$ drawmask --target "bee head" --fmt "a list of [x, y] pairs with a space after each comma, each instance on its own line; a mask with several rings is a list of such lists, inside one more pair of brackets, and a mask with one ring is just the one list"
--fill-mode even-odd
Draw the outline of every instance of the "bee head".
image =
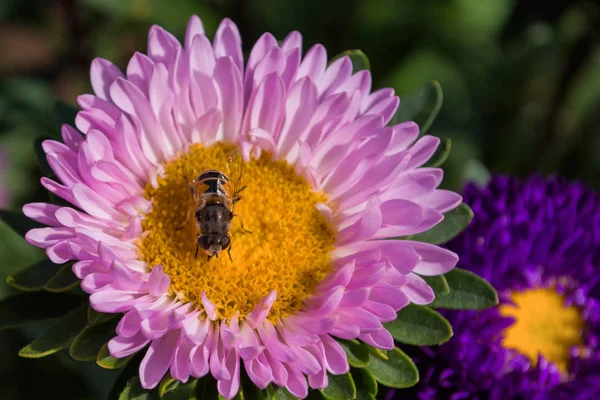
[[198, 243], [199, 247], [203, 249], [209, 257], [218, 256], [220, 252], [227, 249], [230, 245], [231, 241], [229, 235], [217, 234], [211, 235], [202, 235], [198, 237]]

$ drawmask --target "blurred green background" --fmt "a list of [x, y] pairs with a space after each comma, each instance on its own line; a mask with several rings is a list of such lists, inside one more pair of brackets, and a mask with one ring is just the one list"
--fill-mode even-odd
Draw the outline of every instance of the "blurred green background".
[[[230, 17], [241, 27], [246, 55], [253, 43], [265, 30], [282, 39], [289, 31], [298, 30], [303, 34], [305, 50], [318, 41], [326, 46], [331, 57], [346, 49], [362, 49], [371, 61], [374, 87], [394, 87], [401, 98], [433, 80], [439, 80], [444, 92], [444, 106], [430, 133], [452, 139], [452, 153], [445, 166], [444, 186], [458, 190], [466, 180], [485, 181], [489, 172], [527, 175], [535, 172], [561, 174], [600, 187], [600, 89], [599, 2], [586, 1], [446, 0], [211, 0], [0, 0], [0, 207], [19, 209], [24, 203], [47, 198], [41, 189], [33, 140], [59, 128], [52, 112], [56, 99], [75, 104], [76, 95], [92, 91], [88, 81], [88, 68], [93, 57], [106, 57], [123, 68], [134, 51], [145, 51], [147, 29], [156, 22], [182, 39], [190, 14], [201, 16], [210, 37], [223, 17]], [[5, 399], [63, 398], [68, 399], [105, 399], [118, 372], [102, 370], [93, 363], [75, 363], [62, 353], [40, 360], [19, 359], [16, 352], [40, 331], [38, 325], [22, 330], [0, 330], [0, 398]], [[4, 282], [8, 275], [40, 258], [41, 254], [0, 223], [0, 298], [14, 292]]]

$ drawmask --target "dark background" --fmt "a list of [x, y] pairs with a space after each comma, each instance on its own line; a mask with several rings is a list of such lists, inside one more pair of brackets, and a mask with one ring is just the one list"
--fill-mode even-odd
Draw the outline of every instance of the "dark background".
[[[281, 40], [293, 29], [303, 33], [305, 50], [315, 43], [324, 43], [331, 57], [346, 49], [362, 49], [370, 59], [374, 87], [393, 87], [401, 97], [436, 79], [444, 90], [444, 106], [430, 133], [452, 139], [452, 153], [445, 166], [444, 186], [458, 190], [467, 179], [484, 182], [489, 173], [508, 173], [524, 176], [537, 172], [545, 174], [556, 173], [600, 187], [600, 49], [598, 42], [600, 6], [594, 1], [439, 0], [264, 0], [244, 1], [222, 0], [0, 0], [0, 188], [10, 199], [2, 207], [18, 209], [26, 202], [46, 199], [38, 182], [40, 175], [33, 146], [34, 139], [58, 128], [51, 111], [57, 98], [74, 104], [78, 94], [91, 92], [87, 72], [93, 56], [106, 57], [123, 68], [134, 51], [145, 52], [147, 29], [156, 22], [182, 39], [189, 16], [197, 13], [202, 19], [210, 37], [223, 17], [231, 17], [241, 29], [246, 53], [261, 34], [268, 30]], [[40, 360], [20, 359], [16, 354], [44, 325], [0, 332], [0, 398], [5, 399], [63, 398], [68, 399], [105, 399], [117, 373], [100, 369], [93, 363], [74, 363], [64, 352]], [[41, 254], [0, 223], [0, 298], [14, 292], [4, 283], [6, 276], [40, 258]]]

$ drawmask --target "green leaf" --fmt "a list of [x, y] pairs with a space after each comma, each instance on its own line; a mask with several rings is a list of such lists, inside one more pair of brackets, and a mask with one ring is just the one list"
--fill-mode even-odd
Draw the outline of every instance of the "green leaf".
[[59, 128], [64, 124], [68, 124], [73, 125], [77, 114], [79, 110], [74, 106], [68, 103], [61, 101], [57, 101], [53, 108], [55, 118]]
[[167, 391], [173, 390], [181, 383], [171, 376], [169, 372], [168, 371], [162, 379], [158, 386], [158, 392], [160, 397], [162, 398]]
[[388, 352], [388, 360], [383, 360], [377, 357], [372, 357], [371, 362], [367, 369], [379, 383], [392, 388], [406, 388], [414, 386], [419, 381], [419, 374], [417, 368], [409, 357], [398, 348], [395, 348]]
[[419, 125], [421, 134], [427, 133], [440, 110], [443, 102], [443, 94], [439, 82], [435, 81], [426, 85], [417, 91], [402, 97], [398, 110], [390, 123], [392, 125], [407, 121], [413, 121]]
[[119, 395], [124, 391], [129, 382], [134, 376], [138, 376], [139, 370], [139, 365], [144, 356], [144, 352], [139, 352], [134, 354], [132, 359], [125, 366], [120, 372], [108, 395], [108, 400], [115, 400], [119, 399]]
[[43, 225], [26, 217], [22, 212], [20, 212], [9, 210], [4, 210], [0, 209], [0, 219], [4, 222], [18, 234], [24, 237], [27, 232], [32, 229], [36, 228], [40, 228], [44, 227]]
[[446, 279], [443, 275], [438, 275], [436, 276], [421, 276], [433, 290], [436, 298], [440, 296], [445, 296], [449, 294], [450, 290], [448, 283]]
[[357, 400], [371, 400], [375, 399], [378, 392], [378, 386], [376, 381], [372, 374], [365, 368], [351, 368], [350, 374], [351, 373], [355, 383], [357, 392], [356, 397]]
[[345, 56], [349, 57], [352, 63], [353, 69], [353, 73], [363, 70], [370, 70], [370, 62], [367, 57], [362, 51], [358, 49], [348, 50], [341, 53], [334, 57], [331, 61], [332, 63], [336, 60]]
[[474, 183], [480, 187], [485, 187], [491, 179], [491, 175], [489, 171], [484, 164], [480, 161], [476, 159], [468, 159], [464, 164], [462, 174], [462, 182], [470, 182]]
[[57, 272], [61, 267], [61, 265], [55, 264], [49, 260], [45, 259], [17, 272], [6, 279], [7, 283], [16, 288], [23, 291], [37, 291], [42, 290], [44, 286]]
[[453, 333], [451, 326], [448, 321], [437, 312], [427, 307], [414, 304], [410, 304], [399, 311], [398, 311], [396, 320], [384, 324], [384, 327], [391, 333], [395, 340], [399, 342], [417, 346], [428, 346], [441, 344], [449, 340]]
[[342, 375], [336, 375], [328, 374], [328, 386], [324, 389], [319, 390], [326, 400], [339, 400], [356, 399], [356, 387], [353, 379], [350, 373], [347, 373]]
[[199, 380], [192, 378], [188, 382], [184, 384], [179, 382], [177, 386], [172, 389], [167, 391], [162, 398], [164, 400], [187, 400], [191, 399], [195, 392], [196, 386]]
[[435, 152], [432, 156], [422, 167], [427, 167], [436, 168], [441, 166], [445, 162], [449, 155], [451, 151], [451, 140], [448, 138], [440, 138], [440, 143], [437, 148]]
[[42, 136], [34, 139], [34, 149], [40, 169], [45, 176], [49, 176], [54, 174], [47, 160], [46, 154], [41, 144], [46, 140], [52, 139], [47, 136]]
[[21, 349], [18, 354], [22, 357], [29, 358], [41, 358], [55, 353], [69, 346], [72, 339], [87, 325], [86, 310], [88, 305], [82, 304], [82, 305], [70, 311], [52, 325], [29, 344]]
[[473, 213], [469, 206], [462, 202], [460, 205], [444, 214], [444, 219], [438, 224], [427, 231], [407, 237], [405, 238], [407, 239], [434, 244], [442, 244], [447, 242], [456, 236], [468, 226], [473, 217]]
[[17, 327], [26, 324], [38, 321], [57, 318], [82, 304], [86, 298], [77, 295], [64, 293], [58, 294], [43, 292], [32, 292], [10, 296], [0, 300], [0, 330]]
[[89, 325], [80, 332], [70, 345], [69, 349], [69, 353], [73, 359], [80, 361], [87, 361], [96, 360], [98, 354], [103, 345], [115, 336], [115, 329], [117, 324], [117, 320], [112, 320], [99, 324]]
[[72, 271], [72, 263], [69, 263], [62, 266], [56, 274], [44, 285], [44, 289], [49, 291], [58, 293], [67, 291], [79, 285], [80, 281], [74, 274]]
[[369, 363], [369, 351], [365, 344], [363, 344], [355, 340], [349, 340], [337, 339], [338, 342], [342, 347], [345, 351], [348, 359], [349, 364], [354, 367], [361, 368], [366, 367]]
[[141, 383], [137, 376], [129, 380], [123, 391], [121, 393], [118, 398], [118, 400], [157, 400], [160, 398], [154, 389], [154, 391], [150, 391], [142, 388]]
[[498, 304], [498, 299], [496, 291], [490, 284], [480, 277], [473, 273], [459, 268], [455, 268], [444, 275], [450, 288], [450, 293], [446, 296], [437, 298], [429, 306], [435, 308], [460, 309], [478, 310], [492, 307]]
[[96, 311], [90, 306], [88, 309], [87, 314], [88, 322], [91, 324], [99, 324], [115, 318], [121, 314], [117, 314], [101, 313]]
[[297, 398], [293, 395], [284, 387], [278, 387], [273, 394], [272, 398], [275, 400], [297, 400]]
[[109, 352], [107, 342], [101, 348], [98, 353], [96, 359], [96, 363], [101, 367], [107, 369], [118, 369], [126, 365], [130, 361], [133, 356], [134, 355], [123, 358], [118, 359], [112, 357]]

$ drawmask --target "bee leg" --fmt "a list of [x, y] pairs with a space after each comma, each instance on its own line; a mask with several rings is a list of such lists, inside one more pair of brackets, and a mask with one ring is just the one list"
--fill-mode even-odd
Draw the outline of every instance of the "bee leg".
[[247, 185], [245, 185], [242, 187], [234, 193], [234, 197], [236, 197], [237, 198], [239, 194], [240, 193], [247, 188]]
[[207, 261], [209, 262], [211, 260], [211, 256], [209, 256], [211, 255], [207, 256]]
[[180, 227], [176, 227], [176, 230], [180, 230], [184, 228], [186, 224], [186, 223], [190, 218], [191, 212], [192, 214], [192, 209], [188, 209], [188, 210], [185, 221], [184, 222]]
[[246, 229], [243, 225], [243, 221], [240, 219], [241, 229], [246, 233], [252, 234], [252, 231]]
[[229, 256], [231, 262], [233, 262], [231, 254], [231, 246], [229, 246], [227, 252], [228, 252], [228, 256]]
[[235, 197], [234, 197], [232, 201], [233, 203], [234, 204], [235, 204], [241, 200], [242, 198], [241, 196], [237, 196]]
[[199, 249], [199, 245], [197, 242], [196, 246], [195, 257], [193, 258], [197, 259]]

